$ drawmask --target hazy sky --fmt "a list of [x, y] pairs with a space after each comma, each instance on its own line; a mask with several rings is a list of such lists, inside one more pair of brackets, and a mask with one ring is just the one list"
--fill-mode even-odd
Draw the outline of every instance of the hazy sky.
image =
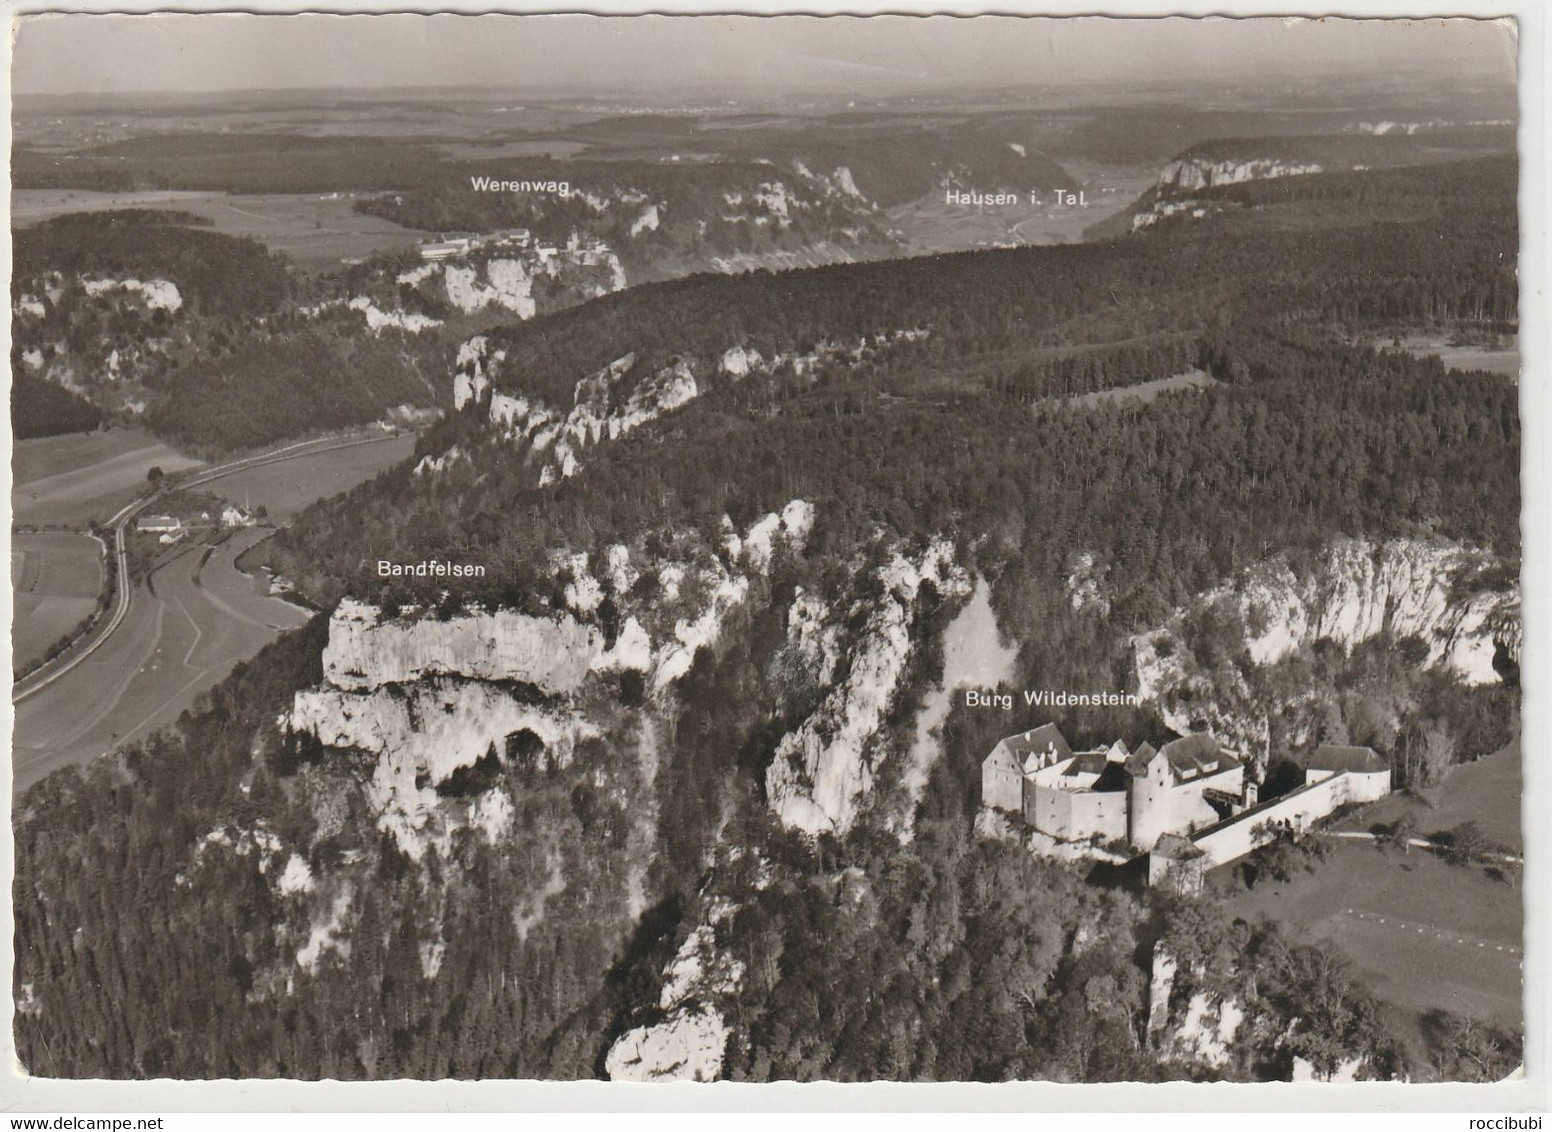
[[1172, 77], [1261, 78], [1404, 67], [1432, 72], [1512, 75], [1514, 40], [1503, 26], [1465, 21], [1156, 20], [908, 17], [672, 17], [329, 15], [262, 16], [210, 15], [40, 16], [23, 18], [15, 47], [12, 88], [18, 93], [185, 91], [304, 87], [479, 86], [609, 92], [715, 86], [734, 91], [809, 87], [877, 95], [922, 86], [976, 88], [1019, 83], [1150, 81]]

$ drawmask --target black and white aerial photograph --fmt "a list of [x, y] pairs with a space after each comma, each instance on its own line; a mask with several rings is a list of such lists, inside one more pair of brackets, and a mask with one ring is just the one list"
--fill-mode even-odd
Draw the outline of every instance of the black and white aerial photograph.
[[34, 14], [10, 16], [11, 1000], [8, 1073], [17, 1081], [403, 1081], [1489, 1084], [1527, 1077], [1526, 908], [1545, 893], [1522, 823], [1521, 47], [1514, 19], [492, 14]]

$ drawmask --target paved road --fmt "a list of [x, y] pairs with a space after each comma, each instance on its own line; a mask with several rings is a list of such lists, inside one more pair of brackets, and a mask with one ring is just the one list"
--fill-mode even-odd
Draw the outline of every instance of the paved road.
[[217, 548], [193, 546], [160, 566], [138, 587], [115, 631], [66, 675], [17, 704], [12, 750], [14, 782], [17, 793], [60, 766], [85, 762], [123, 743], [138, 740], [176, 720], [198, 694], [220, 682], [238, 662], [254, 654], [283, 631], [306, 623], [309, 611], [260, 593], [254, 580], [236, 569], [235, 557], [273, 531], [248, 528]]
[[[29, 675], [13, 687], [12, 702], [18, 704], [62, 678], [88, 659], [111, 638], [124, 622], [135, 594], [132, 588], [120, 585], [111, 614], [106, 624], [93, 632], [54, 662]], [[385, 435], [347, 440], [303, 442], [208, 469], [175, 484], [176, 491], [193, 488], [249, 469], [351, 447], [392, 441], [397, 437]], [[127, 530], [136, 516], [158, 497], [158, 493], [150, 493], [126, 505], [110, 519], [107, 525], [114, 531], [114, 551], [117, 564], [117, 578], [128, 577]]]
[[[173, 556], [133, 588], [120, 585], [111, 614], [102, 627], [57, 661], [13, 689], [14, 723], [12, 750], [13, 787], [17, 793], [59, 767], [81, 763], [175, 722], [200, 694], [226, 677], [239, 661], [249, 658], [281, 632], [304, 624], [311, 615], [307, 610], [261, 593], [256, 581], [236, 568], [236, 557], [274, 531], [254, 527], [239, 531], [216, 547], [196, 544]], [[309, 442], [209, 469], [180, 482], [178, 488], [194, 487], [266, 465], [394, 439], [374, 437], [347, 441]], [[127, 505], [111, 520], [120, 579], [128, 576], [126, 532], [134, 517], [156, 497], [150, 496]]]

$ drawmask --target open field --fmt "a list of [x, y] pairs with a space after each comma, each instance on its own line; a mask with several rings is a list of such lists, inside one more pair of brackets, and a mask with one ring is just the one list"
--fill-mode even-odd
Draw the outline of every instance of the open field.
[[18, 442], [13, 449], [13, 521], [20, 525], [77, 527], [108, 518], [124, 504], [146, 489], [149, 469], [158, 465], [166, 474], [199, 466], [202, 461], [182, 455], [145, 433], [128, 429], [114, 429], [104, 432], [41, 438]]
[[1451, 865], [1426, 850], [1415, 850], [1407, 855], [1364, 842], [1332, 842], [1332, 857], [1312, 875], [1301, 875], [1288, 884], [1263, 883], [1224, 902], [1230, 914], [1247, 918], [1265, 915], [1280, 922], [1305, 943], [1332, 943], [1349, 959], [1365, 984], [1395, 1012], [1395, 1032], [1422, 1051], [1420, 1017], [1435, 1009], [1473, 1015], [1512, 1030], [1523, 1022], [1522, 989], [1523, 929], [1521, 891], [1500, 880], [1489, 879], [1481, 868]]
[[[240, 530], [215, 547], [194, 545], [164, 561], [135, 592], [122, 625], [93, 653], [50, 684], [15, 705], [13, 769], [18, 790], [61, 766], [84, 762], [124, 742], [140, 739], [175, 720], [195, 699], [281, 632], [305, 623], [311, 614], [282, 600], [264, 595], [262, 583], [237, 569], [237, 558], [273, 532], [265, 527]], [[282, 462], [249, 469], [213, 481], [210, 489], [226, 497], [266, 506], [272, 522], [283, 522], [313, 501], [347, 490], [407, 457], [414, 447], [413, 433], [376, 442], [304, 454]]]
[[1522, 769], [1520, 743], [1517, 739], [1500, 751], [1471, 763], [1461, 764], [1452, 769], [1440, 787], [1427, 800], [1408, 794], [1393, 794], [1342, 825], [1345, 829], [1364, 830], [1375, 824], [1390, 825], [1406, 812], [1413, 816], [1419, 837], [1450, 829], [1466, 821], [1474, 822], [1487, 838], [1513, 853], [1523, 852], [1522, 811]]
[[[1368, 841], [1332, 841], [1329, 862], [1287, 884], [1265, 882], [1225, 900], [1226, 910], [1237, 917], [1270, 916], [1309, 943], [1329, 942], [1342, 950], [1374, 993], [1394, 1011], [1395, 1031], [1422, 1052], [1421, 1017], [1436, 1008], [1475, 1016], [1512, 1030], [1522, 1026], [1523, 894], [1519, 887], [1490, 875], [1481, 867], [1451, 865], [1434, 853], [1418, 848], [1407, 854]], [[1398, 794], [1364, 809], [1345, 824], [1354, 830], [1393, 820], [1402, 808], [1415, 808], [1422, 832], [1445, 828], [1474, 819], [1490, 837], [1519, 848], [1519, 743], [1492, 756], [1454, 769], [1445, 782], [1437, 809]]]
[[252, 238], [285, 255], [305, 270], [322, 270], [336, 267], [346, 258], [362, 258], [379, 251], [413, 245], [426, 234], [407, 229], [380, 218], [356, 213], [348, 194], [229, 195], [217, 192], [161, 191], [111, 193], [82, 190], [23, 190], [13, 192], [13, 225], [20, 228], [64, 213], [130, 208], [185, 210], [211, 219], [214, 230], [232, 236]]
[[[1508, 376], [1517, 380], [1521, 369], [1520, 353], [1517, 345], [1504, 349], [1489, 349], [1473, 346], [1451, 346], [1445, 339], [1418, 335], [1404, 337], [1400, 348], [1417, 357], [1438, 356], [1448, 370], [1459, 372], [1470, 371], [1481, 371]], [[1375, 343], [1381, 349], [1392, 348], [1388, 340]]]
[[248, 469], [217, 480], [207, 490], [235, 503], [267, 507], [269, 522], [282, 523], [313, 502], [348, 490], [408, 458], [413, 452], [416, 441], [415, 434], [408, 433], [383, 441], [324, 452]]
[[64, 677], [17, 705], [13, 746], [13, 778], [18, 791], [61, 766], [84, 762], [123, 742], [137, 740], [174, 721], [199, 693], [208, 689], [281, 632], [304, 624], [311, 614], [277, 599], [262, 596], [255, 580], [235, 569], [235, 556], [273, 532], [247, 528], [216, 548], [194, 547], [161, 566], [138, 591], [123, 626], [98, 651]]
[[1146, 404], [1164, 393], [1192, 389], [1199, 389], [1216, 384], [1216, 380], [1200, 369], [1193, 369], [1183, 373], [1147, 382], [1097, 391], [1069, 399], [1067, 403], [1082, 408], [1091, 408], [1108, 403], [1114, 404], [1131, 403]]
[[105, 581], [102, 544], [91, 536], [66, 531], [15, 535], [12, 542], [11, 562], [14, 611], [12, 635], [14, 669], [42, 657], [54, 643], [71, 632], [93, 612]]

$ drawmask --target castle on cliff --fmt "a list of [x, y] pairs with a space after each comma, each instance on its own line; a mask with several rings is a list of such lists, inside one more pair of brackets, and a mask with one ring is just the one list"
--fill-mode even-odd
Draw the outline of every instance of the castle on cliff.
[[1025, 826], [1056, 841], [1126, 848], [1134, 854], [1149, 854], [1149, 883], [1171, 878], [1182, 888], [1198, 888], [1203, 871], [1241, 856], [1286, 830], [1299, 834], [1343, 804], [1375, 801], [1391, 791], [1390, 761], [1367, 747], [1322, 746], [1306, 761], [1304, 785], [1269, 802], [1259, 804], [1256, 781], [1246, 775], [1244, 760], [1206, 732], [1189, 734], [1157, 748], [1146, 742], [1132, 752], [1121, 742], [1076, 754], [1053, 723], [1001, 739], [982, 763], [982, 806], [1018, 815]]

